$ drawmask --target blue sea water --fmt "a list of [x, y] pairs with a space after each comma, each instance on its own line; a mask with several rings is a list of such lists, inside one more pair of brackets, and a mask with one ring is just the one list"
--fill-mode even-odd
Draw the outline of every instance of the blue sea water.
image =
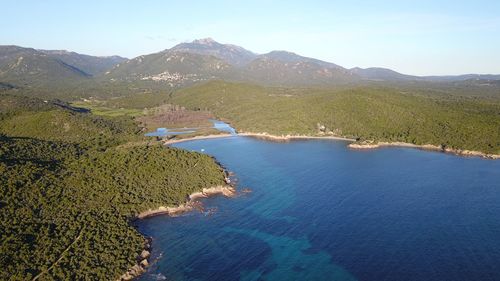
[[367, 151], [349, 150], [343, 141], [311, 140], [276, 143], [245, 137], [236, 136], [231, 138], [202, 140], [180, 143], [175, 146], [214, 155], [229, 170], [235, 172], [239, 189], [249, 188], [253, 191], [234, 198], [215, 197], [202, 200], [206, 209], [214, 212], [193, 212], [174, 218], [159, 216], [137, 221], [137, 227], [143, 234], [153, 237], [153, 258], [158, 258], [140, 280], [278, 280], [440, 280], [458, 281], [463, 280], [500, 280], [500, 161], [459, 157], [454, 155], [403, 148], [384, 148]]

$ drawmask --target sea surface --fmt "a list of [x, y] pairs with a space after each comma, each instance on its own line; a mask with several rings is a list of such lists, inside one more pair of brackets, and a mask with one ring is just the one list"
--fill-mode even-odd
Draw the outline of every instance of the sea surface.
[[201, 140], [179, 143], [174, 146], [212, 155], [229, 170], [234, 172], [239, 191], [249, 187], [252, 193], [241, 193], [235, 198], [218, 197], [203, 199], [206, 212], [193, 212], [177, 217], [158, 216], [138, 221], [137, 226], [142, 233], [153, 237], [153, 264], [139, 280], [288, 280], [371, 280], [378, 281], [427, 280], [451, 281], [470, 280], [500, 280], [500, 161], [460, 157], [448, 154], [405, 148], [384, 148], [366, 151], [349, 150], [346, 142], [326, 140], [306, 140], [277, 143], [239, 136], [225, 138]]

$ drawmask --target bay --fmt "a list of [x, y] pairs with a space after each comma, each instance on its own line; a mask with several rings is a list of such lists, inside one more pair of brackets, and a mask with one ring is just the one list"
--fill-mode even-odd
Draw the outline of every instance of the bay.
[[455, 155], [404, 148], [384, 148], [366, 151], [349, 150], [345, 141], [306, 140], [277, 143], [239, 136], [227, 138], [200, 140], [175, 144], [180, 148], [206, 153], [213, 156], [236, 175], [239, 189], [250, 188], [252, 193], [241, 193], [235, 198], [218, 197], [203, 199], [206, 212], [193, 212], [177, 217], [158, 216], [138, 221], [137, 226], [142, 233], [153, 237], [153, 258], [157, 259], [140, 280], [415, 280], [500, 280], [500, 161], [459, 157]]

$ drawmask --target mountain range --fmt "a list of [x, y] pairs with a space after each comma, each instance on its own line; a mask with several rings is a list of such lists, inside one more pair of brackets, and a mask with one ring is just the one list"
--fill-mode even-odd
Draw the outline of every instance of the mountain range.
[[101, 57], [78, 54], [73, 52], [50, 50], [39, 50], [15, 46], [0, 46], [0, 82], [19, 87], [37, 85], [45, 85], [49, 86], [69, 82], [87, 80], [98, 76], [118, 63], [127, 60], [119, 56], [105, 57]]
[[297, 86], [353, 84], [367, 81], [404, 82], [418, 81], [437, 82], [451, 82], [471, 80], [500, 80], [500, 75], [486, 75], [472, 74], [456, 76], [415, 76], [402, 74], [390, 69], [382, 68], [354, 68], [348, 69], [333, 63], [303, 56], [287, 51], [274, 51], [264, 54], [257, 54], [242, 47], [230, 44], [222, 44], [210, 38], [206, 38], [186, 43], [182, 43], [160, 52], [129, 59], [118, 56], [101, 57], [85, 55], [61, 50], [39, 50], [14, 46], [0, 46], [0, 82], [3, 88], [13, 87], [46, 86], [77, 81], [95, 80], [100, 81], [149, 81], [175, 87], [191, 84], [196, 82], [216, 79], [232, 81], [251, 82], [276, 86]]

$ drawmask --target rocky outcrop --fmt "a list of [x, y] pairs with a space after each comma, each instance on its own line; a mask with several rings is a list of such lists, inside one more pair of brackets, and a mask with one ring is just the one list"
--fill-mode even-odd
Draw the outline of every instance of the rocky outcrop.
[[222, 195], [227, 197], [231, 197], [235, 196], [236, 192], [234, 187], [228, 185], [226, 186], [218, 186], [209, 188], [205, 188], [200, 192], [196, 192], [189, 195], [187, 202], [178, 206], [174, 207], [169, 207], [161, 206], [156, 209], [152, 209], [142, 212], [137, 215], [137, 218], [141, 219], [152, 216], [165, 214], [171, 216], [176, 216], [182, 213], [191, 211], [197, 207], [196, 200], [216, 195]]
[[136, 264], [127, 270], [127, 272], [122, 275], [118, 280], [120, 281], [124, 281], [131, 280], [139, 276], [145, 272], [147, 267], [149, 266], [148, 258], [150, 257], [151, 245], [151, 239], [149, 238], [147, 239], [146, 239], [144, 244], [144, 248], [141, 253], [137, 256], [136, 260], [137, 260]]
[[373, 149], [378, 148], [381, 146], [378, 144], [366, 144], [352, 143], [348, 145], [349, 148], [356, 149]]
[[[204, 198], [216, 195], [222, 195], [226, 197], [234, 197], [236, 193], [234, 188], [231, 186], [219, 186], [215, 187], [209, 188], [204, 188], [201, 192], [197, 192], [192, 194], [189, 196], [190, 200], [191, 202], [200, 198]], [[227, 184], [229, 182], [230, 184], [230, 181], [227, 177], [226, 180]]]

